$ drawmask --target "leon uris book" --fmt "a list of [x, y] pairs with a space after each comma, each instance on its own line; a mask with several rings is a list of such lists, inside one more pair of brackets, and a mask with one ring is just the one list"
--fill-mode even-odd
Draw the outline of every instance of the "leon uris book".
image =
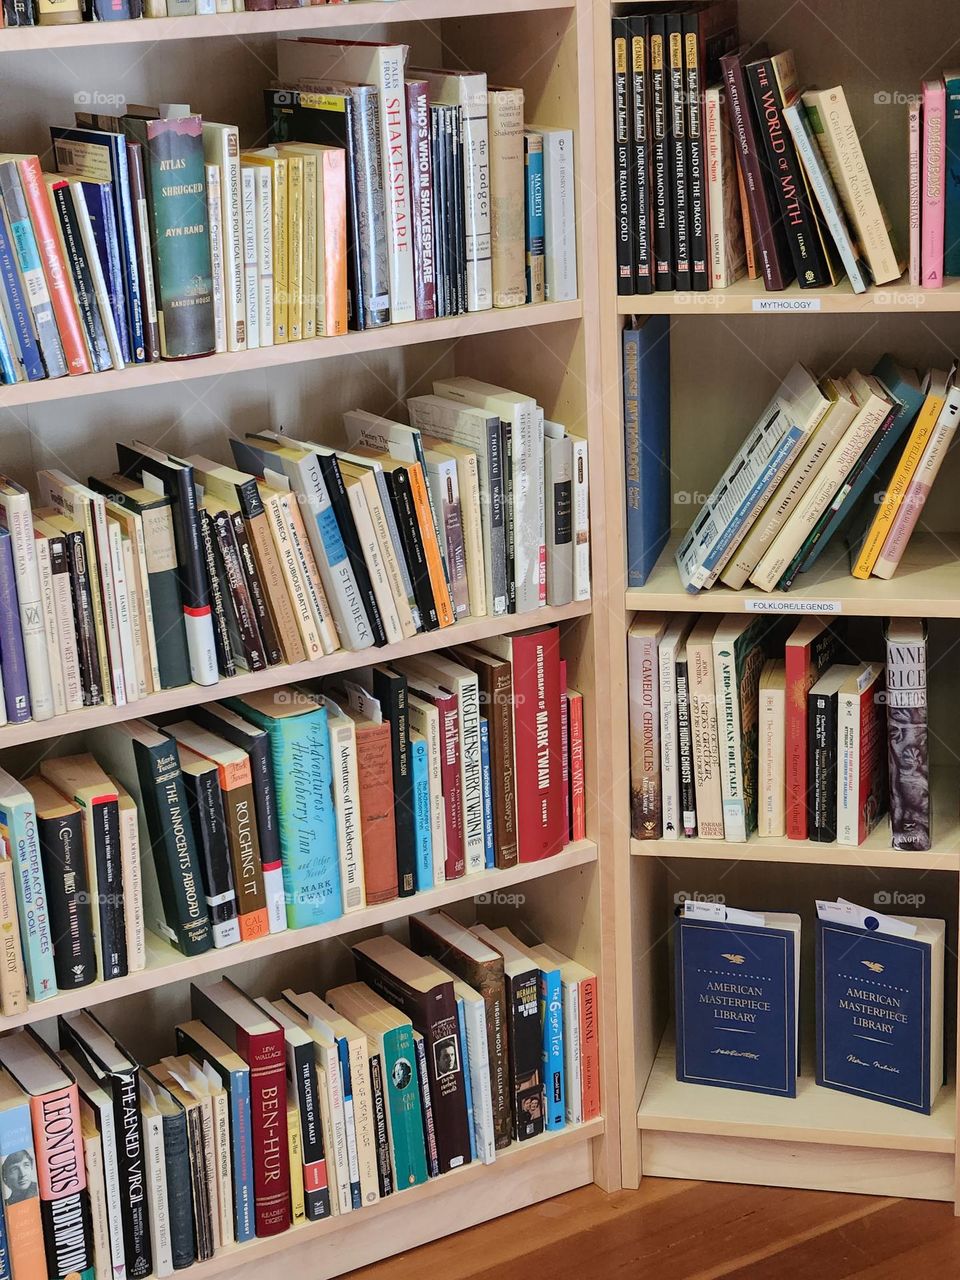
[[841, 900], [837, 902], [818, 902], [816, 949], [817, 1084], [928, 1115], [944, 1081], [944, 971], [945, 921], [936, 919], [882, 916]]
[[916, 619], [891, 619], [886, 626], [886, 696], [891, 842], [894, 849], [923, 851], [931, 847], [931, 827], [928, 740], [927, 665], [926, 623]]
[[678, 1081], [791, 1097], [796, 1097], [800, 939], [800, 917], [794, 914], [744, 911], [720, 904], [687, 903], [675, 926], [675, 989], [676, 1073]]
[[623, 394], [628, 586], [643, 586], [668, 540], [670, 531], [670, 324], [665, 318], [651, 317], [623, 330]]

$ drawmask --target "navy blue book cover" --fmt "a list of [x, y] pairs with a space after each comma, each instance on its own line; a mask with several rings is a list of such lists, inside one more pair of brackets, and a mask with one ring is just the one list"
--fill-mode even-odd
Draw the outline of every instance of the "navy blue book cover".
[[818, 920], [817, 925], [817, 1084], [927, 1114], [931, 1111], [931, 950], [930, 943]]
[[643, 587], [669, 539], [671, 521], [670, 448], [670, 347], [668, 318], [652, 317], [638, 329], [628, 328], [623, 331], [623, 391], [628, 569], [628, 587]]
[[792, 1097], [796, 1097], [796, 936], [791, 930], [681, 918], [677, 921], [675, 939], [676, 1015], [676, 1073], [679, 1081]]

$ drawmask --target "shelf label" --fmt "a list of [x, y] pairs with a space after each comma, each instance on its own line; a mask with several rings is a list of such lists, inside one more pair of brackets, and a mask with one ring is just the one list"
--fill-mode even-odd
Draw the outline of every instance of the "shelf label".
[[783, 297], [766, 296], [752, 299], [752, 312], [757, 313], [773, 313], [777, 312], [798, 313], [821, 312], [822, 299], [818, 297], [811, 298], [790, 296]]
[[755, 613], [788, 614], [841, 614], [843, 609], [842, 602], [838, 600], [782, 599], [778, 598], [761, 597], [744, 599], [744, 611]]

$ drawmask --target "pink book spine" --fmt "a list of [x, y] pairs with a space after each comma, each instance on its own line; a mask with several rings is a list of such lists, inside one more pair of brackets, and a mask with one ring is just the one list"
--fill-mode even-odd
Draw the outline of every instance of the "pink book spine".
[[924, 81], [923, 86], [923, 168], [921, 250], [922, 284], [924, 288], [940, 288], [943, 282], [944, 230], [945, 206], [944, 197], [945, 169], [945, 87], [942, 81]]
[[921, 106], [917, 103], [909, 107], [908, 126], [909, 158], [909, 281], [912, 288], [920, 287], [921, 267]]

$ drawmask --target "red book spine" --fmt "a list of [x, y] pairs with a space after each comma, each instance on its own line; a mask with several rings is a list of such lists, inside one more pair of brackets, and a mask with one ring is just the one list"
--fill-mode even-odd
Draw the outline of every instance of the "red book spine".
[[77, 305], [72, 292], [66, 265], [42, 174], [38, 157], [28, 156], [18, 160], [17, 165], [24, 195], [36, 239], [57, 325], [70, 375], [77, 375], [91, 372], [92, 367], [84, 339]]
[[785, 649], [785, 702], [786, 706], [785, 725], [786, 749], [786, 834], [789, 839], [804, 841], [807, 837], [807, 807], [806, 802], [807, 780], [807, 693], [810, 687], [810, 645], [786, 644]]
[[597, 979], [592, 977], [580, 980], [580, 1027], [582, 1116], [584, 1123], [601, 1115], [600, 1096], [598, 1007]]
[[560, 665], [561, 746], [562, 754], [562, 775], [564, 806], [564, 827], [565, 843], [569, 838], [571, 819], [570, 770], [570, 742], [569, 705], [566, 689], [567, 666], [565, 660], [561, 658]]
[[271, 1236], [285, 1231], [291, 1225], [291, 1203], [287, 1128], [286, 1075], [284, 1033], [279, 1027], [275, 1031], [249, 1036], [237, 1028], [237, 1051], [250, 1067], [250, 1090], [254, 1176], [255, 1227], [257, 1236]]
[[559, 852], [565, 843], [561, 717], [559, 634], [556, 628], [547, 629], [514, 638], [512, 645], [519, 860], [525, 862], [539, 860]]
[[570, 691], [568, 695], [570, 735], [570, 780], [571, 802], [571, 840], [578, 841], [586, 838], [585, 813], [584, 745], [583, 738], [583, 702], [581, 693]]
[[433, 228], [433, 194], [429, 118], [429, 89], [427, 81], [411, 80], [405, 83], [405, 92], [413, 232], [415, 307], [416, 319], [430, 319], [436, 316], [435, 255]]
[[443, 792], [446, 821], [446, 845], [445, 878], [450, 880], [462, 877], [465, 873], [463, 830], [463, 811], [460, 778], [459, 726], [458, 701], [455, 694], [443, 699], [436, 699], [435, 704], [440, 716], [441, 738], [441, 783]]

